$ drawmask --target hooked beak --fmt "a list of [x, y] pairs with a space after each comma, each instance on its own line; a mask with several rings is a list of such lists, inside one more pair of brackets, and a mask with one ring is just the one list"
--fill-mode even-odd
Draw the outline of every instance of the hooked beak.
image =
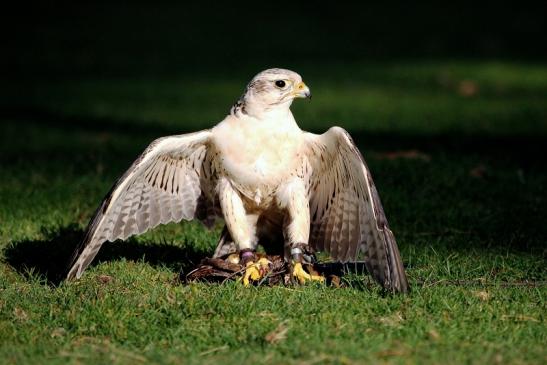
[[295, 98], [306, 98], [311, 99], [312, 95], [310, 89], [306, 86], [304, 82], [299, 82], [298, 85], [297, 83], [293, 92]]

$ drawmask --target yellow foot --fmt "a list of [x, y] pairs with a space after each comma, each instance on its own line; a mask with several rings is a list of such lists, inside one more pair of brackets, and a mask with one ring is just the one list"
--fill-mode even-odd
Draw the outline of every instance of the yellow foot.
[[300, 284], [304, 284], [307, 281], [318, 281], [322, 283], [326, 280], [323, 276], [315, 275], [311, 275], [304, 270], [301, 263], [296, 263], [293, 268], [292, 275], [292, 276], [298, 280]]
[[265, 258], [261, 258], [255, 263], [251, 261], [246, 264], [246, 269], [245, 273], [243, 277], [243, 282], [244, 286], [249, 286], [251, 281], [258, 281], [266, 275], [270, 268], [271, 262]]

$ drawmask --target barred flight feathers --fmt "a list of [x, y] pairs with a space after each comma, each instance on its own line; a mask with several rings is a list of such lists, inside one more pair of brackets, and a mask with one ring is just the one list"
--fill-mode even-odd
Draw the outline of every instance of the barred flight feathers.
[[143, 233], [157, 225], [172, 222], [178, 222], [183, 219], [190, 220], [194, 218], [202, 196], [203, 184], [207, 185], [211, 172], [210, 166], [203, 166], [207, 154], [210, 130], [188, 134], [161, 138], [154, 141], [115, 184], [98, 208], [90, 222], [85, 236], [71, 258], [67, 279], [78, 278], [96, 255], [104, 242], [127, 238], [134, 235]]
[[329, 252], [332, 259], [342, 262], [354, 261], [361, 251], [364, 255], [366, 267], [373, 277], [387, 289], [396, 292], [407, 292], [409, 287], [394, 235], [390, 229], [377, 191], [363, 157], [347, 132], [339, 127], [334, 127], [321, 135], [305, 133], [309, 148], [308, 157], [312, 170], [309, 183], [311, 224], [310, 243], [316, 250]]

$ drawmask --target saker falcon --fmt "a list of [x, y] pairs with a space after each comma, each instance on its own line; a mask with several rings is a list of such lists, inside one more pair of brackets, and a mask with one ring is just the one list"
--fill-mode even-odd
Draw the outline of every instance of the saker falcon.
[[154, 140], [111, 189], [91, 220], [84, 238], [72, 257], [67, 279], [79, 278], [98, 252], [103, 243], [143, 233], [160, 224], [197, 218], [203, 221], [220, 214], [225, 223], [214, 257], [237, 253], [246, 270], [243, 279], [245, 285], [260, 279], [268, 262], [264, 259], [257, 260], [255, 253], [258, 243], [281, 252], [291, 267], [293, 277], [301, 283], [324, 279], [307, 273], [301, 265], [306, 254], [314, 250], [327, 252], [333, 260], [344, 262], [353, 261], [362, 253], [368, 272], [385, 288], [394, 292], [407, 292], [409, 287], [394, 235], [390, 229], [375, 186], [362, 156], [347, 132], [339, 127], [332, 127], [326, 133], [319, 135], [302, 131], [297, 124], [289, 108], [295, 98], [311, 98], [311, 92], [297, 73], [283, 69], [268, 69], [255, 76], [225, 119], [211, 129], [194, 133], [165, 137]]

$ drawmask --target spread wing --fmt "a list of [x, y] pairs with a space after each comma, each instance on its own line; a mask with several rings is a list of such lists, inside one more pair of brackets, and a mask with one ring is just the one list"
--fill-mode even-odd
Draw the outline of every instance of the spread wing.
[[394, 235], [390, 229], [377, 191], [363, 157], [347, 132], [343, 128], [335, 127], [321, 135], [305, 133], [306, 142], [309, 149], [308, 159], [311, 169], [309, 185], [311, 226], [310, 243], [316, 250], [328, 252], [333, 259], [342, 262], [356, 259], [357, 255], [362, 251], [367, 269], [376, 280], [387, 289], [397, 292], [407, 292], [409, 287]]
[[203, 131], [195, 133], [161, 138], [154, 141], [114, 185], [101, 204], [89, 224], [84, 238], [72, 256], [67, 279], [80, 278], [83, 272], [96, 255], [104, 242], [127, 238], [133, 235], [140, 234], [160, 224], [178, 222], [182, 219], [190, 220], [195, 217], [198, 206], [203, 200], [202, 191], [210, 189], [208, 185], [212, 174], [212, 167], [207, 155], [210, 131]]

